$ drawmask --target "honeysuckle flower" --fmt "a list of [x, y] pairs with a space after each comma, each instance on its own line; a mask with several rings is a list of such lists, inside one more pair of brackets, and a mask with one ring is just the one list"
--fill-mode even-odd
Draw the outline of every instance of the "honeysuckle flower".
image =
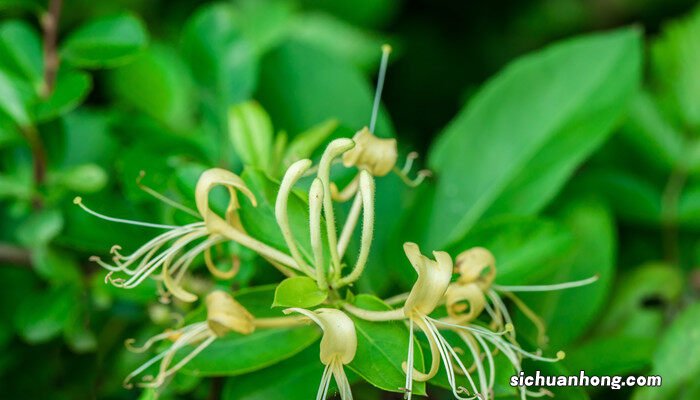
[[[343, 305], [347, 310], [364, 319], [379, 321], [397, 319], [408, 319], [409, 337], [407, 359], [401, 366], [406, 373], [405, 397], [411, 400], [413, 381], [426, 381], [432, 378], [437, 374], [441, 360], [447, 373], [448, 381], [451, 387], [453, 395], [458, 399], [475, 399], [478, 395], [467, 397], [461, 395], [470, 393], [467, 389], [457, 385], [453, 362], [457, 364], [457, 368], [467, 377], [474, 393], [478, 392], [470, 374], [451, 345], [446, 341], [436, 326], [437, 321], [429, 316], [442, 302], [452, 277], [453, 267], [452, 259], [446, 252], [438, 251], [433, 252], [434, 260], [422, 255], [417, 244], [408, 242], [404, 244], [404, 251], [409, 261], [418, 275], [416, 282], [408, 295], [402, 308], [388, 311], [372, 311], [361, 309], [349, 304]], [[427, 372], [418, 371], [414, 367], [414, 327], [418, 328], [425, 333], [431, 350], [431, 366]]]
[[[169, 347], [147, 361], [127, 376], [124, 381], [124, 386], [128, 388], [133, 387], [131, 380], [141, 374], [153, 365], [159, 363], [158, 371], [155, 377], [150, 375], [144, 376], [142, 381], [136, 384], [142, 387], [159, 387], [171, 376], [177, 372], [216, 340], [232, 332], [247, 335], [253, 333], [256, 328], [272, 328], [292, 326], [297, 325], [303, 322], [300, 318], [289, 317], [267, 318], [256, 319], [252, 314], [229, 294], [223, 291], [214, 291], [207, 295], [206, 299], [207, 317], [205, 321], [194, 323], [179, 329], [166, 331], [150, 338], [141, 347], [134, 347], [134, 339], [127, 340], [125, 344], [131, 352], [145, 352], [155, 344], [165, 340], [173, 341]], [[188, 346], [196, 346], [192, 350], [175, 364], [171, 365], [176, 354]]]
[[298, 308], [290, 308], [283, 311], [286, 313], [297, 312], [307, 317], [320, 326], [323, 331], [323, 336], [320, 343], [320, 360], [325, 366], [317, 395], [317, 400], [326, 399], [331, 378], [334, 376], [341, 400], [352, 400], [352, 394], [350, 385], [343, 367], [354, 359], [357, 347], [357, 338], [354, 323], [345, 313], [337, 309], [321, 308], [314, 311]]
[[[312, 162], [307, 159], [297, 161], [288, 168], [282, 180], [275, 204], [275, 215], [282, 234], [298, 269], [311, 277], [315, 277], [320, 288], [327, 289], [329, 285], [329, 274], [331, 279], [330, 286], [337, 287], [352, 283], [359, 278], [368, 259], [373, 236], [374, 216], [374, 179], [368, 171], [361, 171], [358, 175], [358, 186], [355, 200], [344, 224], [339, 238], [338, 236], [333, 201], [331, 193], [330, 168], [334, 160], [355, 146], [351, 139], [336, 139], [329, 144], [322, 155], [317, 171], [317, 176], [312, 183], [309, 193], [309, 225], [312, 254], [305, 257], [300, 250], [294, 237], [289, 223], [288, 210], [288, 200], [294, 186], [301, 177], [310, 169]], [[341, 277], [342, 259], [358, 222], [361, 213], [362, 215], [362, 226], [359, 256], [351, 272], [345, 277]], [[329, 251], [330, 259], [327, 266], [324, 256], [324, 246], [321, 227], [322, 221], [325, 221], [326, 235], [325, 240]]]
[[[231, 240], [251, 249], [270, 261], [274, 265], [281, 269], [299, 269], [293, 257], [263, 243], [247, 234], [242, 225], [237, 211], [240, 207], [238, 192], [242, 193], [255, 207], [256, 199], [240, 177], [228, 171], [218, 168], [212, 168], [202, 173], [198, 181], [195, 192], [197, 211], [202, 221], [180, 226], [156, 224], [110, 217], [98, 213], [85, 206], [79, 196], [75, 198], [74, 203], [93, 215], [110, 221], [167, 230], [142, 246], [132, 254], [124, 255], [120, 253], [121, 246], [114, 246], [111, 250], [113, 264], [106, 263], [94, 255], [91, 259], [110, 271], [105, 279], [116, 286], [129, 289], [134, 288], [150, 276], [161, 280], [170, 294], [183, 301], [192, 302], [197, 301], [197, 296], [185, 290], [181, 283], [190, 266], [200, 254], [204, 254], [204, 262], [213, 275], [225, 279], [232, 277], [236, 271], [235, 267], [228, 271], [221, 271], [212, 260], [211, 250], [215, 245]], [[228, 205], [223, 218], [214, 212], [209, 205], [209, 192], [218, 185], [228, 189], [230, 196]]]

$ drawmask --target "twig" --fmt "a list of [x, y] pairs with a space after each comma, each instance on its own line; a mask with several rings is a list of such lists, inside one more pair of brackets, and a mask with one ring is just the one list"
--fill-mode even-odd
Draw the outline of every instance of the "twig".
[[45, 83], [44, 92], [44, 97], [49, 97], [53, 91], [60, 62], [56, 49], [60, 14], [62, 6], [62, 0], [50, 0], [48, 7], [48, 11], [42, 15], [41, 22], [43, 30], [44, 66], [44, 79]]
[[31, 256], [29, 251], [23, 248], [13, 245], [4, 243], [0, 243], [0, 263], [7, 264], [11, 266], [24, 267], [31, 268]]

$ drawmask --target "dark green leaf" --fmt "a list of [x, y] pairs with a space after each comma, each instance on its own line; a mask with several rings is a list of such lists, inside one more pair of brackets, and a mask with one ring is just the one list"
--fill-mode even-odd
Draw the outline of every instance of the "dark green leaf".
[[538, 211], [549, 202], [573, 171], [611, 131], [638, 85], [640, 68], [640, 33], [635, 29], [625, 29], [609, 33], [584, 36], [555, 45], [516, 61], [488, 83], [471, 101], [467, 107], [446, 129], [430, 154], [430, 165], [438, 175], [435, 202], [424, 237], [428, 248], [438, 248], [459, 239], [485, 214], [504, 212], [530, 214]]
[[251, 101], [232, 106], [228, 112], [229, 135], [236, 151], [246, 165], [252, 166], [264, 170], [268, 170], [270, 165], [270, 157], [272, 153], [273, 130], [271, 121], [264, 109], [257, 102]]
[[[395, 392], [401, 392], [401, 388], [405, 386], [405, 374], [402, 369], [401, 364], [406, 361], [409, 339], [409, 333], [404, 323], [396, 321], [376, 322], [364, 320], [349, 314], [355, 324], [358, 342], [357, 352], [354, 360], [348, 365], [351, 369], [370, 383], [383, 390]], [[355, 297], [355, 306], [371, 310], [386, 310], [391, 309], [382, 300], [370, 295], [362, 294]], [[415, 353], [414, 364], [418, 370], [424, 370], [423, 354], [420, 346], [416, 340], [414, 349]], [[414, 382], [413, 393], [420, 395], [425, 394], [425, 384], [421, 382]]]
[[61, 213], [56, 210], [44, 210], [32, 215], [19, 226], [16, 233], [18, 240], [24, 245], [30, 247], [35, 247], [45, 245], [55, 238], [61, 231], [64, 225], [64, 219]]
[[61, 48], [61, 55], [68, 62], [77, 67], [94, 68], [112, 67], [125, 64], [135, 57], [139, 52], [145, 48], [148, 42], [148, 35], [142, 22], [135, 16], [123, 13], [90, 21], [73, 32], [67, 37]]
[[42, 44], [38, 34], [32, 27], [22, 21], [11, 20], [3, 23], [0, 27], [0, 64], [6, 69], [27, 80], [34, 88], [37, 94], [42, 92], [44, 78], [43, 73], [44, 69], [43, 65]]
[[266, 400], [279, 397], [282, 392], [286, 400], [307, 400], [315, 397], [318, 389], [316, 382], [320, 382], [324, 367], [319, 358], [319, 351], [317, 345], [312, 345], [299, 354], [272, 367], [248, 374], [227, 379], [222, 392], [222, 400]]
[[86, 73], [63, 68], [58, 74], [55, 87], [49, 98], [37, 104], [35, 112], [37, 120], [42, 121], [51, 119], [68, 112], [75, 108], [84, 101], [92, 87], [92, 81], [90, 75]]
[[[369, 123], [372, 106], [373, 93], [367, 81], [357, 71], [338, 59], [319, 50], [313, 46], [295, 41], [288, 41], [272, 51], [262, 61], [260, 84], [258, 91], [260, 101], [272, 117], [278, 127], [287, 130], [293, 136], [310, 128], [323, 121], [334, 118], [342, 125], [354, 130], [358, 130]], [[393, 134], [393, 129], [385, 113], [380, 113], [377, 123], [376, 133], [381, 137]]]
[[67, 323], [73, 320], [78, 302], [76, 302], [76, 294], [71, 287], [61, 287], [45, 291], [39, 291], [25, 297], [19, 306], [15, 319], [15, 325], [22, 338], [31, 343], [39, 343], [47, 341], [59, 334]]
[[696, 379], [700, 371], [700, 317], [700, 304], [693, 304], [681, 313], [674, 321], [662, 338], [654, 357], [652, 374], [662, 376], [662, 388], [655, 387], [641, 388], [634, 395], [634, 400], [644, 400], [651, 399], [658, 400], [679, 398]]

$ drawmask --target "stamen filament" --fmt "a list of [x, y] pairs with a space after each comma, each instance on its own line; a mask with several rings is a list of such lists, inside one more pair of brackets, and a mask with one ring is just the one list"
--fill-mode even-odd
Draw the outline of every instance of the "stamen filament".
[[374, 132], [379, 109], [380, 101], [383, 88], [386, 76], [386, 72], [388, 63], [388, 59], [392, 49], [390, 45], [384, 44], [382, 47], [382, 55], [376, 89], [374, 99], [369, 129], [372, 132]]
[[365, 320], [372, 321], [380, 321], [401, 320], [406, 319], [403, 309], [396, 309], [392, 310], [380, 311], [368, 310], [360, 308], [348, 303], [344, 303], [342, 307], [349, 312], [354, 315]]
[[173, 229], [180, 228], [180, 226], [157, 224], [130, 220], [106, 216], [91, 209], [84, 205], [81, 197], [74, 197], [73, 203], [77, 205], [90, 214], [97, 217], [108, 221], [132, 225], [154, 228], [161, 229]]
[[549, 285], [516, 286], [512, 286], [492, 285], [493, 288], [499, 291], [518, 292], [532, 292], [549, 291], [560, 290], [584, 286], [595, 282], [599, 279], [599, 275], [597, 275], [581, 280], [562, 283]]
[[142, 183], [142, 181], [145, 176], [145, 171], [141, 170], [139, 176], [136, 180], [137, 185], [141, 190], [155, 198], [170, 206], [186, 213], [198, 219], [202, 218], [198, 213], [190, 208], [171, 199], [159, 193], [158, 192]]

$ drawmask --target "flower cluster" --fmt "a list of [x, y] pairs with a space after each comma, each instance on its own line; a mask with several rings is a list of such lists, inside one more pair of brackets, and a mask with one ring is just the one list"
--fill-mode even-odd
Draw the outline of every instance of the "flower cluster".
[[[473, 248], [460, 253], [455, 260], [445, 251], [435, 251], [432, 258], [423, 255], [415, 243], [404, 243], [404, 252], [418, 276], [411, 291], [395, 298], [404, 306], [386, 311], [365, 310], [345, 300], [341, 293], [360, 278], [369, 259], [375, 224], [375, 178], [394, 172], [410, 186], [419, 185], [428, 174], [422, 170], [414, 180], [408, 177], [416, 154], [410, 153], [403, 168], [397, 168], [398, 153], [396, 139], [380, 139], [373, 133], [389, 48], [385, 46], [379, 83], [370, 125], [358, 131], [352, 139], [342, 138], [329, 142], [316, 166], [308, 158], [291, 163], [281, 180], [274, 205], [274, 216], [286, 248], [277, 248], [248, 233], [239, 214], [243, 200], [256, 207], [256, 197], [240, 176], [220, 168], [209, 169], [200, 176], [195, 191], [196, 210], [191, 210], [147, 188], [148, 192], [197, 218], [197, 222], [181, 226], [162, 225], [108, 217], [90, 209], [77, 197], [74, 202], [89, 213], [108, 220], [165, 230], [128, 256], [117, 245], [111, 249], [111, 264], [96, 256], [91, 259], [108, 270], [106, 281], [125, 289], [133, 288], [150, 278], [159, 282], [163, 300], [173, 298], [186, 303], [197, 302], [198, 296], [186, 286], [189, 268], [201, 258], [213, 276], [224, 279], [234, 278], [238, 268], [236, 262], [230, 269], [222, 270], [213, 262], [212, 249], [221, 243], [234, 242], [253, 251], [288, 277], [303, 276], [315, 280], [319, 290], [328, 294], [327, 299], [315, 309], [293, 307], [285, 310], [285, 314], [294, 313], [301, 315], [258, 319], [226, 291], [216, 290], [205, 295], [207, 319], [156, 335], [137, 348], [128, 340], [127, 345], [131, 350], [141, 352], [160, 342], [172, 343], [128, 376], [125, 385], [159, 365], [156, 374], [143, 376], [138, 386], [158, 387], [216, 340], [229, 334], [250, 335], [259, 329], [291, 327], [310, 322], [316, 323], [323, 331], [320, 347], [320, 362], [325, 365], [316, 400], [326, 399], [331, 379], [335, 379], [341, 399], [352, 399], [351, 387], [343, 367], [353, 361], [358, 346], [354, 322], [348, 315], [371, 321], [404, 321], [409, 334], [405, 359], [399, 360], [405, 374], [404, 395], [410, 400], [414, 381], [425, 382], [435, 377], [442, 364], [456, 399], [492, 398], [495, 376], [494, 354], [503, 353], [518, 372], [524, 358], [556, 362], [565, 356], [560, 351], [552, 359], [542, 356], [541, 351], [525, 352], [516, 339], [516, 331], [502, 296], [507, 297], [543, 331], [542, 321], [513, 293], [520, 291], [556, 290], [588, 284], [594, 279], [552, 286], [508, 287], [495, 284], [496, 264], [493, 255], [484, 248]], [[312, 176], [308, 191], [308, 227], [310, 252], [303, 249], [290, 224], [290, 200], [299, 181]], [[418, 331], [430, 347], [430, 364], [426, 371], [419, 371], [414, 364], [414, 349]], [[356, 172], [350, 183], [341, 189], [331, 179], [331, 168], [337, 161]], [[224, 187], [229, 193], [227, 209], [220, 215], [210, 206], [210, 194], [215, 187]], [[359, 249], [354, 264], [345, 272], [345, 254], [361, 218]], [[469, 351], [468, 355], [447, 341], [444, 331], [454, 331]], [[351, 199], [352, 203], [343, 222], [336, 218], [336, 206]], [[522, 388], [521, 397], [544, 395], [545, 391], [532, 392]], [[459, 385], [457, 381], [459, 375], [466, 377], [467, 387]]]

